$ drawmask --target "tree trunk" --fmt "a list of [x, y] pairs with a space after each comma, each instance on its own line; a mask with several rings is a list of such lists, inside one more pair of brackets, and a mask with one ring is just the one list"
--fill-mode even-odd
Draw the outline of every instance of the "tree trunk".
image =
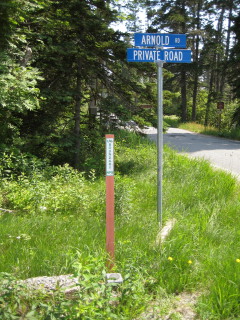
[[184, 122], [188, 121], [187, 120], [187, 97], [186, 80], [186, 71], [184, 70], [184, 66], [182, 66], [181, 75], [181, 120]]
[[80, 165], [80, 121], [81, 101], [81, 63], [82, 62], [78, 61], [77, 69], [77, 73], [76, 94], [75, 113], [75, 123], [74, 130], [75, 142], [75, 152], [74, 167], [75, 169], [79, 169]]
[[222, 73], [221, 71], [222, 67], [221, 65], [223, 60], [223, 56], [222, 55], [219, 51], [220, 47], [222, 47], [222, 45], [223, 39], [222, 41], [223, 35], [223, 23], [225, 10], [225, 6], [222, 6], [221, 13], [218, 21], [216, 42], [218, 47], [217, 49], [216, 60], [216, 73], [217, 71], [216, 78], [216, 85], [215, 83], [216, 92], [220, 93], [221, 96], [220, 87], [221, 77]]
[[[186, 76], [186, 72], [185, 67], [183, 64], [181, 67], [181, 118], [183, 122], [186, 122], [187, 120], [187, 91]], [[181, 13], [184, 18], [184, 19], [181, 24], [182, 33], [185, 34], [186, 32], [186, 7], [185, 0], [182, 0], [181, 7]]]
[[[197, 33], [196, 39], [195, 56], [195, 65], [196, 63], [194, 78], [193, 98], [192, 111], [192, 121], [196, 121], [197, 102], [198, 83], [199, 73], [199, 44], [200, 40], [199, 38], [199, 34]], [[200, 12], [201, 8], [202, 0], [198, 0], [197, 9], [197, 23], [196, 25], [197, 31], [198, 33], [200, 29]]]
[[[194, 83], [193, 94], [192, 111], [192, 121], [196, 121], [197, 107], [197, 100], [198, 84], [198, 67], [196, 64], [196, 67], [194, 77]], [[197, 64], [198, 64], [197, 60], [196, 63]]]
[[209, 123], [210, 106], [211, 105], [213, 90], [214, 71], [215, 70], [211, 70], [209, 85], [209, 89], [208, 98], [206, 106], [205, 119], [204, 126], [207, 127]]
[[230, 47], [230, 40], [231, 28], [231, 24], [233, 16], [232, 17], [233, 5], [233, 0], [231, 0], [230, 4], [229, 5], [228, 25], [227, 34], [226, 44], [225, 55], [224, 64], [222, 69], [222, 73], [220, 87], [220, 91], [223, 97], [223, 95], [224, 91], [226, 74], [228, 62]]

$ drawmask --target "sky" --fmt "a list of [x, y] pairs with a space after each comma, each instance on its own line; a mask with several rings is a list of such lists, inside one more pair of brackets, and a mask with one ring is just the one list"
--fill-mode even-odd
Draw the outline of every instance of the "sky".
[[[137, 31], [144, 32], [145, 32], [147, 27], [146, 20], [146, 14], [145, 10], [141, 9], [140, 11], [139, 9], [138, 16], [139, 20], [138, 21], [138, 25], [140, 26], [140, 30]], [[117, 23], [112, 23], [111, 25], [114, 30], [118, 30], [122, 32], [127, 32], [127, 30], [126, 21], [122, 21]], [[121, 6], [121, 10], [125, 11], [123, 6]], [[127, 12], [126, 13], [127, 15]]]

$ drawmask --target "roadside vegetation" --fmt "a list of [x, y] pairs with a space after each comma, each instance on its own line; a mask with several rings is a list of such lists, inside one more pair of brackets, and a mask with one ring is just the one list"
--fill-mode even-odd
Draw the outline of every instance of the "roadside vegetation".
[[[239, 185], [230, 175], [211, 169], [206, 162], [186, 159], [166, 147], [164, 155], [164, 223], [174, 218], [177, 222], [168, 239], [160, 246], [156, 246], [155, 240], [159, 229], [156, 211], [156, 146], [142, 136], [124, 131], [116, 132], [116, 177], [116, 257], [115, 270], [124, 276], [124, 284], [113, 289], [105, 284], [106, 260], [105, 241], [104, 134], [117, 127], [128, 127], [133, 120], [140, 127], [157, 125], [157, 71], [154, 63], [130, 63], [126, 61], [126, 49], [132, 46], [134, 29], [153, 33], [157, 30], [187, 34], [187, 46], [193, 51], [193, 64], [164, 64], [164, 113], [179, 115], [181, 119], [169, 117], [165, 119], [164, 128], [172, 124], [191, 130], [239, 139], [240, 125], [239, 89], [240, 31], [239, 1], [200, 1], [84, 0], [52, 1], [34, 0], [2, 0], [0, 4], [0, 200], [0, 319], [81, 319], [86, 320], [137, 319], [149, 305], [158, 305], [158, 315], [177, 320], [180, 314], [167, 315], [173, 312], [168, 302], [183, 292], [200, 295], [197, 310], [201, 319], [239, 319], [239, 229]], [[31, 292], [16, 280], [39, 276], [50, 276], [70, 273], [79, 277], [80, 290], [75, 299], [67, 299], [60, 288], [51, 293]], [[148, 15], [148, 28], [139, 19], [139, 12]], [[118, 31], [115, 27], [124, 23], [127, 32]], [[194, 121], [191, 127], [186, 127], [186, 120]], [[220, 120], [219, 103], [224, 108]], [[194, 122], [205, 124], [204, 128]]]
[[164, 116], [164, 122], [170, 127], [180, 128], [183, 129], [198, 133], [209, 135], [217, 136], [227, 138], [229, 139], [240, 140], [240, 127], [238, 126], [225, 126], [218, 128], [214, 126], [205, 126], [202, 124], [195, 122], [181, 122], [180, 117], [174, 116], [175, 115], [171, 116]]
[[[158, 316], [165, 316], [172, 312], [168, 301], [182, 292], [199, 293], [197, 311], [201, 319], [237, 319], [240, 312], [239, 302], [240, 264], [239, 247], [239, 214], [240, 204], [239, 185], [231, 175], [211, 168], [207, 161], [191, 160], [166, 147], [164, 151], [163, 212], [163, 224], [172, 217], [178, 221], [166, 241], [159, 246], [156, 245], [156, 237], [159, 230], [156, 209], [156, 146], [145, 138], [133, 133], [123, 131], [115, 133], [116, 144], [115, 149], [116, 174], [115, 178], [116, 204], [116, 261], [114, 271], [122, 274], [125, 281], [114, 290], [105, 284], [104, 276], [106, 272], [105, 233], [105, 184], [103, 175], [98, 175], [92, 170], [88, 170], [88, 174], [80, 173], [67, 165], [55, 167], [37, 161], [32, 158], [16, 157], [6, 154], [1, 166], [1, 207], [11, 211], [1, 211], [0, 220], [0, 319], [130, 319], [141, 318], [141, 314], [151, 302], [158, 306]], [[16, 279], [22, 279], [43, 275], [47, 276], [71, 273], [79, 277], [80, 290], [73, 299], [67, 299], [60, 288], [51, 294], [37, 292], [31, 293], [22, 285], [16, 283]], [[99, 149], [104, 154], [104, 139], [100, 139]], [[180, 313], [174, 312], [172, 318], [181, 319]], [[97, 159], [104, 171], [104, 159]], [[22, 174], [15, 174], [21, 166]]]

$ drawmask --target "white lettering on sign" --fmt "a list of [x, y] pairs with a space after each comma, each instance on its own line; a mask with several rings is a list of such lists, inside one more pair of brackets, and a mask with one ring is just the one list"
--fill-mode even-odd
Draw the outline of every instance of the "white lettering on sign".
[[106, 141], [106, 175], [109, 176], [113, 176], [114, 174], [114, 138], [107, 138]]
[[183, 60], [183, 53], [180, 51], [175, 51], [167, 50], [169, 51], [164, 51], [164, 60], [167, 61], [174, 61], [172, 62], [176, 61], [178, 62]]
[[190, 63], [191, 61], [191, 52], [190, 50], [186, 50], [164, 49], [136, 49], [131, 48], [127, 49], [127, 61], [132, 62], [149, 62], [164, 61], [168, 63]]
[[161, 51], [155, 50], [145, 50], [147, 51], [134, 50], [133, 54], [134, 60], [140, 61], [143, 60], [149, 60], [154, 61], [161, 60], [160, 53], [161, 55]]
[[165, 46], [169, 45], [169, 36], [165, 35], [158, 35], [150, 34], [148, 35], [142, 35], [142, 39], [141, 41], [142, 45], [159, 46]]

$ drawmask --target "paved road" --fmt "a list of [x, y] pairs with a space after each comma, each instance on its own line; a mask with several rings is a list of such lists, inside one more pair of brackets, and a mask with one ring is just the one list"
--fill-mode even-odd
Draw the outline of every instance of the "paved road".
[[[229, 171], [239, 178], [240, 178], [240, 142], [232, 140], [199, 134], [193, 133], [189, 131], [181, 129], [175, 128], [170, 128], [167, 132], [163, 137], [164, 142], [181, 153], [187, 153], [191, 157], [200, 157], [210, 161], [213, 165], [222, 169]], [[157, 137], [157, 129], [150, 129], [145, 131], [149, 138], [156, 141]]]

